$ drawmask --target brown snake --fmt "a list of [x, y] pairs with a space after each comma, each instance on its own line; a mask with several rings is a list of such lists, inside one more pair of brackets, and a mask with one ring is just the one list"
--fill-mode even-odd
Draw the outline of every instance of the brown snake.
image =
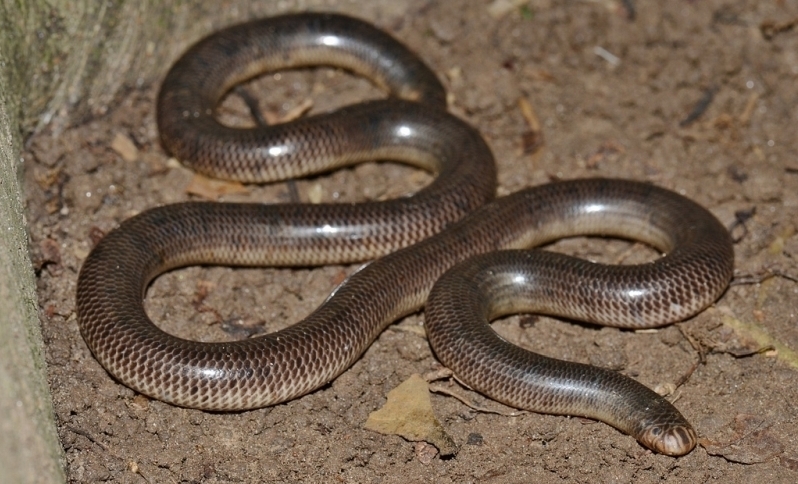
[[[626, 328], [652, 327], [687, 318], [713, 302], [723, 292], [733, 273], [733, 252], [728, 232], [706, 209], [672, 192], [638, 182], [600, 179], [568, 181], [527, 189], [486, 204], [493, 197], [496, 177], [492, 154], [476, 130], [444, 111], [445, 92], [435, 77], [411, 52], [384, 33], [360, 21], [337, 15], [299, 14], [251, 22], [220, 31], [196, 44], [171, 68], [158, 99], [158, 123], [165, 148], [198, 171], [225, 178], [261, 182], [309, 174], [370, 159], [392, 159], [422, 167], [437, 174], [434, 182], [411, 197], [363, 204], [277, 205], [190, 202], [151, 209], [123, 222], [96, 246], [80, 270], [77, 292], [78, 325], [95, 358], [116, 378], [135, 390], [176, 405], [216, 410], [249, 409], [291, 400], [327, 384], [356, 361], [385, 327], [399, 318], [422, 308], [434, 284], [448, 269], [473, 256], [484, 254], [457, 266], [436, 284], [427, 307], [427, 332], [435, 354], [465, 383], [497, 400], [533, 411], [586, 416], [608, 422], [658, 452], [680, 456], [695, 447], [696, 431], [669, 402], [635, 381], [610, 370], [545, 358], [505, 343], [484, 321], [517, 311], [537, 311]], [[172, 336], [157, 328], [144, 312], [142, 300], [151, 280], [168, 269], [195, 264], [303, 266], [366, 260], [383, 256], [354, 274], [305, 320], [275, 333], [231, 343], [199, 343]], [[223, 126], [214, 117], [216, 105], [232, 86], [265, 71], [320, 64], [339, 66], [370, 78], [394, 96], [274, 127], [235, 129]], [[491, 252], [502, 249], [523, 248], [578, 234], [606, 235], [641, 240], [667, 253], [653, 263], [631, 266], [608, 266], [539, 251]]]

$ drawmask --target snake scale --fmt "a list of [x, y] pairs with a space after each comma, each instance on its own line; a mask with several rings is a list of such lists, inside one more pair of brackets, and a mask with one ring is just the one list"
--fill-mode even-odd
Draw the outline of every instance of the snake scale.
[[[89, 349], [112, 376], [137, 391], [176, 405], [213, 410], [236, 410], [260, 407], [294, 399], [330, 382], [356, 361], [387, 325], [426, 306], [426, 327], [433, 352], [465, 383], [499, 401], [531, 411], [592, 417], [630, 434], [647, 447], [669, 455], [684, 455], [696, 445], [696, 432], [671, 403], [637, 382], [614, 371], [546, 358], [507, 343], [489, 328], [490, 319], [509, 313], [533, 311], [625, 328], [656, 327], [692, 316], [716, 300], [725, 289], [733, 272], [733, 248], [727, 231], [707, 210], [680, 195], [645, 183], [605, 179], [562, 181], [524, 190], [493, 201], [497, 175], [492, 153], [477, 131], [445, 110], [446, 93], [434, 74], [403, 45], [375, 27], [351, 17], [329, 14], [293, 14], [250, 22], [224, 29], [198, 42], [180, 58], [165, 77], [158, 99], [157, 119], [163, 147], [193, 169], [212, 176], [249, 182], [268, 182], [316, 173], [372, 159], [390, 159], [417, 166], [436, 174], [434, 181], [411, 197], [358, 204], [257, 204], [189, 202], [153, 208], [124, 221], [97, 244], [81, 268], [77, 290], [78, 325]], [[275, 333], [235, 342], [199, 343], [169, 335], [150, 321], [142, 306], [147, 285], [162, 272], [185, 265], [304, 266], [373, 260], [346, 280], [317, 310], [301, 322]], [[221, 125], [214, 116], [217, 104], [233, 86], [264, 72], [321, 64], [340, 67], [369, 78], [391, 96], [275, 126], [237, 129]], [[609, 266], [542, 251], [517, 251], [573, 235], [614, 236], [642, 241], [666, 253], [651, 263], [629, 266]]]

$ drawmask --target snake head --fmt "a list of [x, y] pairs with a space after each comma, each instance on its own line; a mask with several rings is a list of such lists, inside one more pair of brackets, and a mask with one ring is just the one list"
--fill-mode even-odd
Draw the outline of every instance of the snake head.
[[645, 446], [657, 452], [671, 456], [681, 456], [686, 454], [693, 450], [697, 442], [697, 434], [690, 424], [685, 422], [666, 424], [660, 422], [647, 426], [639, 435], [638, 440]]

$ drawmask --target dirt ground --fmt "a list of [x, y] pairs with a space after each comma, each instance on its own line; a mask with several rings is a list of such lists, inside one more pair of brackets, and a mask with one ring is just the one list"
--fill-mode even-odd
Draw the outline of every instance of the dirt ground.
[[[795, 126], [798, 121], [798, 1], [533, 1], [492, 16], [487, 2], [418, 0], [384, 5], [365, 1], [329, 2], [328, 10], [350, 13], [372, 21], [409, 45], [440, 75], [451, 93], [451, 110], [477, 127], [492, 147], [499, 165], [500, 195], [556, 179], [609, 176], [646, 180], [684, 193], [712, 210], [736, 238], [736, 280], [715, 306], [691, 320], [657, 331], [629, 332], [529, 316], [506, 318], [493, 326], [509, 340], [552, 356], [611, 367], [665, 392], [697, 428], [703, 443], [686, 457], [672, 458], [649, 453], [632, 438], [606, 425], [576, 418], [525, 413], [515, 417], [478, 411], [447, 395], [432, 394], [433, 411], [460, 448], [455, 457], [439, 458], [429, 446], [363, 429], [367, 416], [384, 404], [387, 393], [413, 374], [438, 369], [422, 331], [423, 313], [409, 317], [387, 329], [356, 364], [328, 386], [290, 403], [253, 411], [221, 414], [178, 408], [138, 395], [110, 377], [93, 358], [79, 334], [75, 314], [75, 288], [79, 267], [98, 238], [129, 216], [155, 206], [200, 197], [187, 193], [194, 174], [170, 160], [159, 144], [153, 110], [158, 83], [133, 88], [105, 115], [57, 133], [52, 128], [31, 138], [25, 155], [29, 222], [50, 381], [70, 482], [221, 482], [675, 482], [798, 482], [798, 268], [798, 145]], [[313, 311], [353, 267], [290, 270], [193, 267], [161, 275], [150, 288], [146, 303], [150, 316], [171, 333], [198, 340], [229, 340], [286, 326]], [[248, 85], [265, 110], [280, 115], [311, 98], [315, 112], [380, 94], [365, 81], [329, 68], [269, 75]], [[301, 200], [356, 200], [394, 197], [416, 190], [430, 178], [402, 165], [371, 163], [296, 183]], [[630, 262], [651, 257], [649, 250], [622, 242], [573, 239], [556, 247], [597, 260]], [[288, 184], [280, 183], [224, 194], [222, 200], [288, 201]], [[230, 122], [246, 122], [244, 103], [232, 95], [221, 108]], [[478, 405], [507, 410], [452, 383], [450, 387]], [[275, 13], [275, 7], [262, 6], [259, 14]], [[521, 108], [531, 107], [540, 126]]]

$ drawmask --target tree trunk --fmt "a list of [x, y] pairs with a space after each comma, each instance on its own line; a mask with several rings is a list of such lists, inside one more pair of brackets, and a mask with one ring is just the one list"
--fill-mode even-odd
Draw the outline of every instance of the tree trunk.
[[29, 252], [20, 182], [23, 167], [20, 151], [26, 137], [48, 124], [56, 137], [66, 126], [104, 115], [126, 89], [159, 80], [171, 61], [190, 43], [218, 27], [258, 15], [297, 8], [293, 1], [248, 4], [247, 0], [215, 1], [173, 2], [109, 0], [0, 0], [0, 482], [61, 482], [65, 481], [63, 452], [58, 441], [51, 398], [48, 388], [32, 266]]

